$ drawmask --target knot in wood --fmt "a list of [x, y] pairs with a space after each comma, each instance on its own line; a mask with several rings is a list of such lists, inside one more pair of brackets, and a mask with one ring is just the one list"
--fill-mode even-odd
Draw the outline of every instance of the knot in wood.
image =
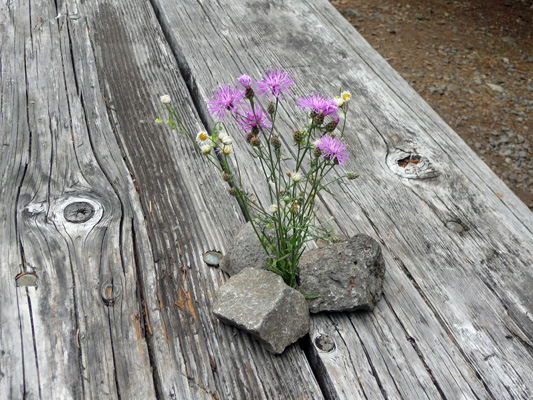
[[83, 223], [89, 221], [95, 214], [95, 209], [93, 205], [87, 202], [83, 201], [77, 201], [67, 205], [63, 211], [64, 217], [68, 222], [75, 223]]
[[315, 346], [320, 350], [324, 352], [329, 352], [334, 351], [336, 347], [334, 339], [331, 336], [323, 334], [321, 334], [316, 337], [315, 336], [314, 342]]
[[121, 295], [122, 290], [120, 286], [116, 285], [111, 281], [106, 281], [108, 282], [103, 283], [100, 291], [101, 297], [107, 307], [112, 306], [117, 302]]
[[409, 179], [428, 179], [435, 178], [440, 175], [438, 171], [427, 156], [420, 154], [415, 150], [407, 151], [399, 149], [395, 149], [388, 154], [386, 162], [390, 170], [401, 177]]

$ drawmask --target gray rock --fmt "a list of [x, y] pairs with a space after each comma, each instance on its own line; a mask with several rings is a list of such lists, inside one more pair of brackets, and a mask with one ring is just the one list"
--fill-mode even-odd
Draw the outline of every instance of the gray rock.
[[360, 234], [348, 240], [333, 244], [323, 248], [309, 250], [302, 256], [299, 263], [300, 273], [300, 291], [307, 296], [320, 296], [309, 300], [309, 310], [314, 313], [322, 311], [339, 311], [372, 310], [381, 296], [385, 269], [385, 264], [379, 244], [369, 236]]
[[252, 268], [247, 268], [233, 276], [223, 285], [219, 289], [214, 302], [213, 313], [223, 322], [237, 327], [249, 333], [259, 339], [266, 347], [268, 351], [277, 354], [282, 353], [286, 347], [293, 343], [308, 333], [310, 328], [310, 319], [307, 301], [302, 294], [286, 285], [280, 276], [269, 271]]
[[231, 275], [235, 275], [245, 268], [265, 268], [266, 253], [254, 231], [250, 221], [249, 223], [244, 224], [234, 238], [227, 253], [224, 256], [220, 264], [221, 269]]

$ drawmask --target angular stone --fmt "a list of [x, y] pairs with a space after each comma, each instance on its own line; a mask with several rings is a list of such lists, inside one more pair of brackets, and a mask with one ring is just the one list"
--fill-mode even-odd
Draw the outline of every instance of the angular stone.
[[266, 253], [253, 229], [252, 224], [249, 222], [244, 224], [234, 238], [228, 250], [220, 264], [221, 269], [231, 275], [235, 275], [245, 268], [265, 268]]
[[257, 338], [266, 346], [267, 350], [275, 354], [281, 354], [287, 346], [293, 343], [308, 333], [310, 328], [310, 319], [307, 301], [300, 292], [287, 286], [280, 276], [269, 271], [253, 268], [246, 268], [233, 276], [223, 285], [219, 288], [214, 303], [213, 312], [221, 321], [239, 328], [249, 333]]
[[341, 311], [372, 310], [381, 296], [385, 269], [385, 265], [380, 246], [375, 240], [366, 235], [359, 234], [345, 241], [333, 244], [323, 248], [313, 249], [304, 253], [299, 262], [300, 274], [300, 291], [307, 296], [320, 296], [308, 300], [310, 312], [316, 313], [322, 311]]

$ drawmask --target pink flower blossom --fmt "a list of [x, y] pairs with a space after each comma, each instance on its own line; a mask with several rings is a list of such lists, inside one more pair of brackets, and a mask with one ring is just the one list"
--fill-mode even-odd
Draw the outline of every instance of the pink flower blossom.
[[322, 153], [322, 157], [330, 159], [332, 161], [337, 161], [339, 165], [344, 166], [346, 161], [348, 160], [348, 153], [346, 145], [338, 139], [328, 135], [324, 135], [317, 141], [316, 146]]
[[261, 81], [257, 81], [258, 91], [259, 94], [270, 99], [273, 97], [280, 98], [282, 93], [290, 94], [288, 88], [293, 85], [295, 80], [290, 78], [290, 73], [281, 69], [275, 71], [271, 70], [265, 74], [265, 78]]
[[337, 107], [334, 99], [328, 99], [319, 94], [313, 94], [304, 98], [300, 98], [297, 105], [301, 108], [310, 108], [318, 115], [322, 114], [325, 116], [332, 115], [337, 116]]
[[242, 112], [238, 121], [239, 126], [243, 131], [248, 132], [252, 131], [254, 127], [257, 127], [260, 131], [262, 128], [271, 129], [273, 124], [268, 119], [268, 113], [264, 112], [261, 106], [254, 104], [255, 116], [250, 105]]
[[245, 93], [236, 87], [232, 87], [228, 84], [221, 87], [216, 91], [213, 99], [207, 101], [209, 111], [213, 118], [218, 121], [222, 121], [229, 112], [231, 114], [236, 112], [238, 106], [246, 104], [243, 100]]

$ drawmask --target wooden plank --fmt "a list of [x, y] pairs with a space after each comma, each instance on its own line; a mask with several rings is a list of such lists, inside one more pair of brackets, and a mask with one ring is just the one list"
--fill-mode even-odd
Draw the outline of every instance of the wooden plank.
[[[28, 312], [29, 306], [25, 288], [17, 289], [15, 285], [15, 276], [22, 272], [21, 255], [16, 227], [16, 207], [19, 190], [29, 155], [29, 135], [25, 134], [28, 130], [28, 123], [26, 113], [25, 82], [19, 78], [24, 69], [24, 38], [29, 36], [29, 15], [2, 3], [0, 7], [0, 15], [5, 16], [0, 23], [0, 133], [2, 148], [0, 155], [0, 205], [0, 251], [2, 255], [0, 264], [0, 398], [21, 398], [25, 392], [38, 394], [37, 369], [35, 359], [31, 359], [33, 343], [31, 327], [31, 317]], [[16, 28], [13, 22], [15, 19], [21, 22]], [[24, 382], [23, 376], [27, 376], [27, 382]]]
[[[68, 24], [76, 19], [56, 18], [58, 11], [53, 3], [45, 1], [18, 1], [6, 5], [6, 41], [2, 40], [2, 142], [11, 149], [2, 159], [2, 210], [6, 211], [2, 250], [8, 257], [2, 259], [2, 347], [0, 358], [0, 398], [75, 398], [156, 398], [146, 342], [141, 334], [142, 311], [138, 301], [137, 275], [131, 232], [132, 216], [139, 213], [127, 198], [138, 200], [114, 139], [101, 141], [86, 121], [97, 121], [98, 117], [88, 97], [81, 94], [78, 85], [95, 83], [79, 80], [73, 67]], [[16, 287], [15, 273], [35, 273], [39, 280], [36, 287]], [[97, 82], [97, 77], [93, 70], [92, 79]], [[86, 45], [81, 51], [91, 52]], [[117, 351], [125, 347], [130, 351]]]
[[[372, 397], [380, 392], [382, 397], [434, 397], [439, 395], [452, 398], [530, 398], [533, 390], [530, 379], [533, 363], [531, 351], [532, 303], [528, 289], [533, 282], [530, 266], [533, 255], [532, 214], [490, 170], [356, 33], [350, 25], [324, 0], [295, 2], [207, 2], [154, 0], [160, 19], [193, 92], [200, 94], [199, 106], [206, 121], [209, 117], [203, 104], [216, 86], [246, 73], [259, 77], [265, 69], [281, 66], [291, 69], [301, 83], [293, 92], [300, 96], [312, 92], [335, 93], [340, 85], [352, 91], [352, 116], [345, 139], [354, 156], [347, 166], [362, 176], [354, 184], [337, 188], [338, 197], [325, 199], [324, 212], [336, 216], [339, 231], [347, 235], [360, 231], [370, 234], [382, 243], [386, 255], [388, 271], [384, 299], [373, 313], [315, 317], [311, 338], [337, 332], [336, 339], [360, 349], [354, 350], [339, 343], [334, 358], [311, 345], [310, 352], [327, 394], [334, 398]], [[279, 130], [291, 133], [297, 125], [297, 108], [287, 103]], [[422, 161], [416, 168], [402, 169], [397, 161], [411, 153], [421, 155]], [[461, 222], [468, 230], [457, 234], [446, 227], [448, 222]], [[250, 166], [245, 177], [250, 183], [258, 178]], [[245, 155], [245, 145], [236, 142], [237, 151]], [[291, 149], [291, 139], [286, 137], [286, 148]]]
[[[105, 96], [112, 128], [102, 122], [93, 129], [103, 131], [102, 138], [115, 135], [118, 139], [126, 162], [134, 178], [144, 212], [155, 265], [139, 262], [151, 332], [146, 334], [149, 343], [158, 393], [161, 398], [225, 398], [238, 399], [261, 398], [323, 398], [304, 352], [297, 345], [291, 346], [282, 356], [274, 356], [266, 352], [258, 342], [234, 328], [219, 323], [211, 312], [214, 292], [226, 277], [219, 271], [209, 268], [202, 262], [202, 252], [213, 249], [224, 250], [227, 237], [231, 237], [244, 221], [237, 203], [227, 192], [228, 188], [211, 166], [186, 139], [153, 123], [159, 104], [159, 96], [167, 93], [174, 99], [186, 125], [194, 132], [203, 129], [175, 60], [149, 3], [135, 0], [126, 2], [101, 1], [96, 4], [67, 2], [68, 12], [77, 11], [82, 17], [81, 23], [69, 24], [76, 70], [82, 96], [92, 98], [95, 104], [97, 94]], [[99, 82], [89, 81], [85, 77], [89, 70], [98, 68]], [[92, 51], [84, 54], [84, 41], [91, 41]], [[156, 273], [155, 280], [149, 281], [152, 270]], [[291, 371], [289, 380], [286, 371]]]

